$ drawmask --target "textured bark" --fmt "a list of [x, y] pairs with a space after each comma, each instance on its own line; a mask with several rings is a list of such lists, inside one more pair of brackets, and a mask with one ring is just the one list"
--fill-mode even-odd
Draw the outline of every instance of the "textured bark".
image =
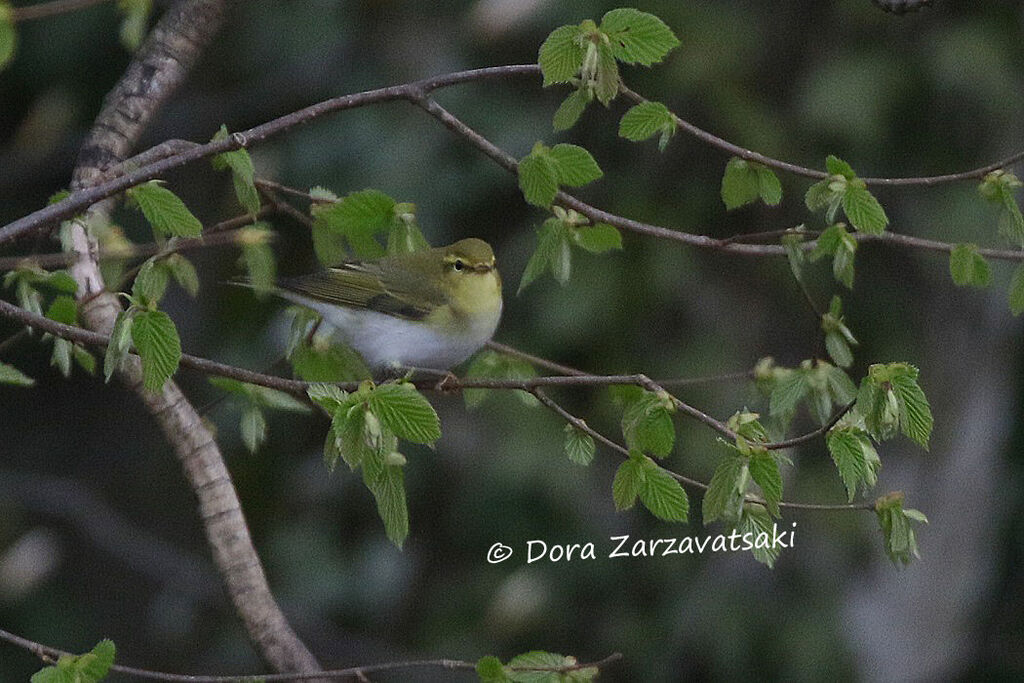
[[[319, 665], [290, 627], [272, 595], [241, 510], [240, 503], [217, 444], [196, 411], [174, 382], [168, 381], [159, 394], [144, 390], [139, 358], [128, 357], [119, 379], [138, 395], [159, 424], [180, 461], [188, 481], [198, 499], [201, 519], [218, 569], [226, 585], [233, 604], [264, 659], [276, 670], [286, 672], [320, 671]], [[160, 20], [115, 88], [109, 93], [89, 135], [82, 147], [73, 179], [72, 190], [83, 188], [101, 179], [104, 171], [127, 158], [144, 130], [163, 104], [184, 80], [190, 68], [222, 24], [228, 3], [224, 0], [184, 0], [174, 5]], [[93, 220], [105, 220], [112, 204], [108, 200], [91, 207], [84, 221], [72, 221], [69, 233], [76, 258], [70, 270], [78, 285], [81, 300], [105, 289], [96, 258], [96, 245], [85, 227]], [[83, 303], [80, 314], [85, 326], [108, 335], [121, 308], [117, 297], [103, 293]]]

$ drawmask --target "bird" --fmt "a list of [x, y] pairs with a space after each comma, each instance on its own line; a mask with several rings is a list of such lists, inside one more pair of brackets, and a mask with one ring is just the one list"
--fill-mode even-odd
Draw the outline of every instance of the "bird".
[[449, 245], [369, 260], [352, 260], [303, 276], [278, 278], [273, 293], [284, 299], [316, 311], [326, 323], [337, 329], [340, 338], [361, 355], [369, 368], [374, 371], [392, 368], [424, 369], [444, 372], [466, 360], [490, 340], [498, 327], [502, 310], [502, 285], [493, 250], [486, 241], [476, 238], [466, 238]]

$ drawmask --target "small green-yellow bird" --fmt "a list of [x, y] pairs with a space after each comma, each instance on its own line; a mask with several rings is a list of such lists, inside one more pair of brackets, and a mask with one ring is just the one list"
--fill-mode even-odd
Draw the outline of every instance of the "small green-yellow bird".
[[340, 333], [341, 338], [360, 354], [372, 369], [397, 366], [446, 370], [464, 361], [491, 339], [498, 325], [502, 309], [501, 281], [492, 247], [482, 239], [470, 238], [445, 246], [366, 261], [352, 261], [306, 276], [279, 279], [274, 293], [288, 300], [315, 310]]

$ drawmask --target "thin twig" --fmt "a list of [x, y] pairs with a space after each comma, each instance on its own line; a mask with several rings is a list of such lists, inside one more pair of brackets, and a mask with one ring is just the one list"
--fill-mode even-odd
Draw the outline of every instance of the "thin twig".
[[766, 444], [764, 447], [769, 450], [785, 449], [802, 444], [824, 435], [836, 425], [842, 417], [848, 413], [856, 403], [856, 400], [849, 403], [833, 415], [831, 419], [825, 424], [813, 431], [800, 436], [785, 440]]
[[75, 11], [110, 1], [111, 0], [52, 0], [48, 2], [43, 2], [32, 5], [12, 8], [11, 18], [14, 23], [50, 17]]

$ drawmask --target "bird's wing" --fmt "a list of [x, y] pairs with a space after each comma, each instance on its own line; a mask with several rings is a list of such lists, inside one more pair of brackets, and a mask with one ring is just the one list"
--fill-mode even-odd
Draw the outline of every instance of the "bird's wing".
[[443, 293], [437, 288], [423, 286], [422, 278], [412, 278], [400, 268], [389, 267], [376, 262], [349, 262], [309, 275], [279, 280], [278, 286], [282, 289], [300, 294], [322, 302], [351, 307], [374, 310], [397, 317], [414, 320], [422, 320], [436, 307], [446, 302]]

